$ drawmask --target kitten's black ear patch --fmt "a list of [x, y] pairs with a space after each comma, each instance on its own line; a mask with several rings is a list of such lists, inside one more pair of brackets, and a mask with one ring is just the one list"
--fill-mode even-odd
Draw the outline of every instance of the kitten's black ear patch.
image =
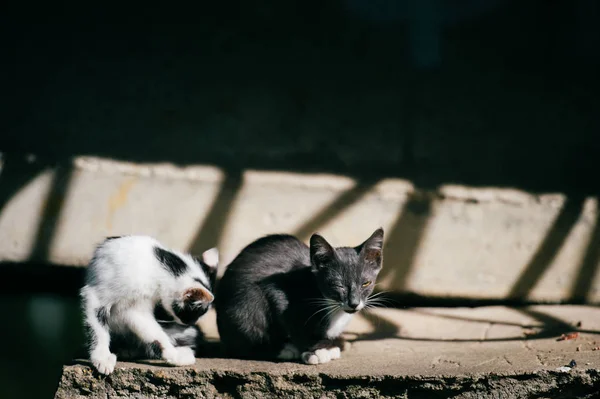
[[215, 282], [218, 270], [219, 258], [219, 253], [217, 248], [211, 248], [203, 253], [200, 258], [196, 256], [193, 256], [194, 260], [200, 265], [203, 271], [209, 279], [211, 286], [215, 284]]
[[334, 255], [334, 249], [321, 235], [317, 234], [312, 234], [310, 241], [310, 254], [311, 260], [314, 264], [318, 265], [332, 259]]
[[187, 270], [187, 265], [180, 257], [173, 253], [167, 250], [158, 247], [154, 247], [154, 252], [156, 257], [162, 265], [176, 277], [181, 275]]

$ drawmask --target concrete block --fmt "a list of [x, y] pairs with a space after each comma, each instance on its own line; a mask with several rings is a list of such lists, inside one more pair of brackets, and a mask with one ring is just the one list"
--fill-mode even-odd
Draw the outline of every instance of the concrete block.
[[385, 257], [380, 289], [445, 298], [498, 299], [510, 298], [544, 302], [574, 301], [600, 303], [600, 275], [597, 271], [600, 252], [600, 230], [597, 197], [569, 197], [560, 193], [533, 194], [517, 190], [443, 185], [434, 190], [424, 190], [403, 179], [359, 181], [344, 176], [248, 170], [234, 171], [205, 166], [178, 167], [168, 164], [136, 164], [89, 157], [77, 157], [72, 164], [56, 168], [39, 168], [29, 175], [20, 177], [20, 169], [3, 169], [0, 191], [4, 182], [24, 181], [8, 193], [0, 209], [0, 260], [14, 262], [37, 260], [59, 265], [84, 266], [89, 260], [95, 245], [108, 235], [149, 234], [175, 248], [198, 253], [211, 246], [219, 246], [225, 265], [247, 244], [265, 234], [282, 232], [295, 234], [305, 241], [317, 230], [335, 245], [358, 245], [379, 225], [386, 230]]

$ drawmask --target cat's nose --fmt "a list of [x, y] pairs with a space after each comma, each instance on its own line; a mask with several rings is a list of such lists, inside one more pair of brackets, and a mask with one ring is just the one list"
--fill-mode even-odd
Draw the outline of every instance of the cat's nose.
[[352, 310], [356, 310], [358, 307], [360, 303], [361, 302], [357, 299], [351, 299], [350, 301], [349, 299], [348, 305]]

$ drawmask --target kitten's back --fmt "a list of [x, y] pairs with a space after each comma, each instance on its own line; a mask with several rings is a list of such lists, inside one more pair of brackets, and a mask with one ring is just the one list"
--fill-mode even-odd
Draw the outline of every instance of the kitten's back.
[[222, 343], [226, 351], [239, 357], [262, 358], [271, 358], [275, 355], [271, 351], [278, 350], [285, 337], [271, 331], [273, 305], [268, 297], [269, 293], [262, 284], [268, 277], [288, 272], [295, 269], [310, 267], [310, 257], [308, 247], [296, 238], [289, 235], [269, 235], [253, 242], [243, 249], [227, 268], [217, 288], [216, 299], [217, 322]]
[[240, 253], [231, 263], [227, 268], [221, 284], [229, 278], [245, 278], [249, 282], [253, 282], [261, 280], [270, 275], [287, 272], [296, 268], [305, 267], [310, 266], [310, 259], [308, 247], [294, 236], [283, 234], [275, 234], [260, 238], [247, 246]]

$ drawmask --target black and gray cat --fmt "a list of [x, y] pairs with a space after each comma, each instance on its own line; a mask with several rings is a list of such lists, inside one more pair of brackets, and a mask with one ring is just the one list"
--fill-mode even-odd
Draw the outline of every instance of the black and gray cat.
[[299, 359], [308, 364], [321, 364], [340, 357], [343, 343], [339, 338], [353, 315], [369, 304], [375, 281], [382, 267], [383, 229], [379, 228], [360, 246], [333, 248], [322, 236], [315, 234], [310, 238], [310, 248], [292, 235], [272, 235], [261, 238], [244, 248], [227, 268], [215, 294], [218, 327], [221, 341], [228, 355], [241, 358], [293, 360]]

